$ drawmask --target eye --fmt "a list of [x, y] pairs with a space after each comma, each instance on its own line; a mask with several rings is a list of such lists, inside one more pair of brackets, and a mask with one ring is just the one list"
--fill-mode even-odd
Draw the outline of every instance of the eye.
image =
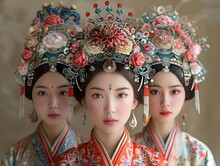
[[119, 93], [117, 97], [120, 98], [124, 98], [128, 96], [128, 95], [124, 93], [120, 93], [120, 95]]
[[61, 96], [67, 96], [68, 94], [68, 92], [66, 91], [62, 91], [58, 94]]
[[37, 94], [40, 96], [46, 96], [48, 94], [44, 91], [39, 91]]
[[150, 90], [150, 93], [153, 95], [157, 95], [161, 93], [157, 90]]
[[181, 92], [178, 90], [172, 90], [172, 92], [171, 93], [175, 95], [179, 94]]
[[95, 99], [99, 99], [104, 97], [100, 94], [96, 93], [91, 96]]

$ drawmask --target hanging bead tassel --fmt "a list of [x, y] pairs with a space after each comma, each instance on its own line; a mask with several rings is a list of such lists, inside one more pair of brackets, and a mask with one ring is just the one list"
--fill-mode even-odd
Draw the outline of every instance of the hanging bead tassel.
[[195, 104], [196, 110], [198, 113], [199, 115], [200, 113], [200, 105], [199, 92], [199, 86], [197, 81], [196, 80], [194, 84], [195, 98]]
[[19, 114], [19, 118], [20, 120], [23, 116], [24, 117], [25, 103], [25, 94], [24, 96], [25, 92], [25, 86], [23, 86], [25, 85], [21, 86], [20, 91], [20, 103]]
[[68, 92], [68, 109], [69, 115], [68, 116], [68, 120], [71, 120], [72, 114], [73, 116], [74, 108], [74, 88], [73, 87], [69, 87]]
[[148, 86], [145, 86], [144, 89], [144, 111], [143, 115], [142, 120], [144, 124], [148, 124], [149, 120], [149, 91]]

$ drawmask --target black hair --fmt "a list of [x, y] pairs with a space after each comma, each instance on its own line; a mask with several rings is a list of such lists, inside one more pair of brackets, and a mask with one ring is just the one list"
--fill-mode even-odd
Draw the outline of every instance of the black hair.
[[[25, 84], [25, 96], [30, 100], [32, 100], [32, 93], [33, 87], [39, 78], [43, 75], [49, 71], [50, 71], [50, 67], [48, 63], [41, 65], [37, 67], [34, 71], [34, 73], [32, 81], [31, 86], [27, 85], [28, 81], [27, 77], [26, 79]], [[65, 77], [63, 73], [63, 69], [67, 67], [66, 66], [62, 64], [56, 64], [56, 66], [57, 72], [58, 72], [64, 76]]]
[[[78, 101], [80, 104], [85, 96], [85, 90], [88, 85], [95, 76], [99, 73], [104, 72], [103, 67], [104, 62], [100, 62], [94, 65], [95, 69], [95, 71], [91, 71], [89, 70], [90, 66], [87, 66], [86, 69], [87, 77], [85, 81], [86, 82], [79, 83], [80, 90], [76, 85], [75, 90], [75, 97]], [[135, 82], [134, 79], [133, 73], [129, 70], [127, 70], [125, 69], [123, 64], [121, 64], [117, 63], [116, 65], [117, 67], [115, 71], [116, 72], [120, 74], [130, 83], [133, 88], [134, 94], [134, 98], [138, 100], [140, 102], [142, 102], [143, 98], [143, 92], [142, 87], [138, 92], [139, 85], [140, 87], [140, 82]]]
[[[193, 81], [192, 76], [189, 80], [189, 83], [186, 87], [184, 78], [183, 73], [183, 69], [179, 66], [171, 64], [169, 68], [169, 71], [173, 73], [178, 79], [184, 88], [185, 90], [185, 100], [189, 100], [193, 98], [194, 96], [194, 87], [192, 90]], [[154, 75], [159, 72], [164, 68], [162, 65], [163, 64], [158, 64], [151, 67], [155, 70], [155, 71]]]

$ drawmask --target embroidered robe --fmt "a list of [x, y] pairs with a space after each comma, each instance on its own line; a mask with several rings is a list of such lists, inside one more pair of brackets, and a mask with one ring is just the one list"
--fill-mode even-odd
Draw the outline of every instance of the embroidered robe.
[[189, 165], [196, 166], [216, 166], [213, 155], [212, 154], [210, 150], [205, 144], [193, 137], [189, 134], [185, 132], [181, 131], [177, 122], [175, 124], [168, 137], [166, 142], [164, 142], [157, 130], [153, 125], [151, 122], [146, 126], [145, 126], [142, 132], [137, 134], [132, 137], [132, 140], [140, 144], [148, 146], [160, 152], [165, 158], [168, 162], [169, 166], [191, 166]]
[[71, 129], [70, 124], [67, 124], [61, 133], [55, 141], [53, 145], [50, 144], [42, 127], [40, 123], [37, 129], [34, 133], [24, 138], [10, 148], [10, 150], [5, 158], [1, 161], [1, 166], [18, 166], [22, 165], [35, 166], [48, 166], [54, 159], [54, 158], [58, 156], [65, 151], [85, 141], [81, 136], [76, 135], [73, 129]]
[[93, 129], [91, 135], [90, 141], [86, 143], [77, 146], [67, 151], [56, 159], [52, 165], [63, 166], [119, 166], [167, 166], [167, 160], [166, 162], [159, 152], [145, 146], [139, 145], [131, 141], [129, 133], [126, 129], [116, 148], [112, 157], [110, 158], [104, 146], [97, 136], [95, 134]]

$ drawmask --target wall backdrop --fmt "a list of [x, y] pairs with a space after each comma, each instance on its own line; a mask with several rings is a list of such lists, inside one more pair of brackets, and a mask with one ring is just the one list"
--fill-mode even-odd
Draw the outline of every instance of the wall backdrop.
[[[211, 45], [207, 55], [202, 55], [201, 60], [208, 69], [208, 73], [205, 81], [200, 87], [201, 111], [200, 116], [195, 112], [194, 101], [188, 102], [185, 107], [188, 115], [186, 131], [202, 141], [211, 148], [216, 160], [218, 166], [220, 163], [220, 134], [219, 130], [220, 124], [219, 98], [220, 94], [220, 76], [219, 72], [220, 60], [219, 50], [220, 46], [220, 34], [219, 30], [220, 24], [220, 0], [214, 0], [150, 0], [119, 0], [123, 5], [124, 14], [131, 10], [133, 12], [135, 17], [139, 17], [146, 11], [153, 11], [149, 8], [153, 5], [171, 5], [178, 8], [179, 13], [182, 15], [187, 15], [195, 20], [198, 27], [198, 33], [202, 36], [209, 36], [209, 44]], [[9, 146], [28, 134], [32, 133], [35, 129], [37, 124], [33, 124], [29, 122], [27, 116], [32, 108], [32, 103], [26, 100], [26, 110], [25, 117], [20, 120], [18, 118], [19, 102], [19, 90], [14, 73], [20, 62], [21, 51], [26, 37], [26, 31], [35, 15], [35, 12], [40, 9], [43, 2], [49, 3], [52, 1], [34, 0], [0, 0], [0, 160], [4, 153], [8, 150]], [[73, 1], [69, 0], [62, 0], [68, 6], [74, 3], [81, 14], [82, 18], [82, 25], [85, 25], [85, 12], [87, 11], [94, 12], [93, 3], [98, 3], [104, 6], [104, 0], [77, 0]], [[89, 137], [89, 133], [92, 125], [89, 123], [85, 126], [82, 125], [83, 112], [78, 106], [78, 110], [75, 113], [72, 122], [72, 124], [77, 132], [79, 132], [86, 137]], [[140, 122], [135, 130], [132, 130], [128, 127], [132, 135], [141, 130], [143, 126], [141, 122]], [[140, 105], [136, 112], [139, 121], [141, 121], [142, 109], [143, 109]], [[110, 2], [114, 7], [119, 2], [116, 0], [111, 0]], [[53, 0], [54, 4], [58, 4], [59, 0]]]

